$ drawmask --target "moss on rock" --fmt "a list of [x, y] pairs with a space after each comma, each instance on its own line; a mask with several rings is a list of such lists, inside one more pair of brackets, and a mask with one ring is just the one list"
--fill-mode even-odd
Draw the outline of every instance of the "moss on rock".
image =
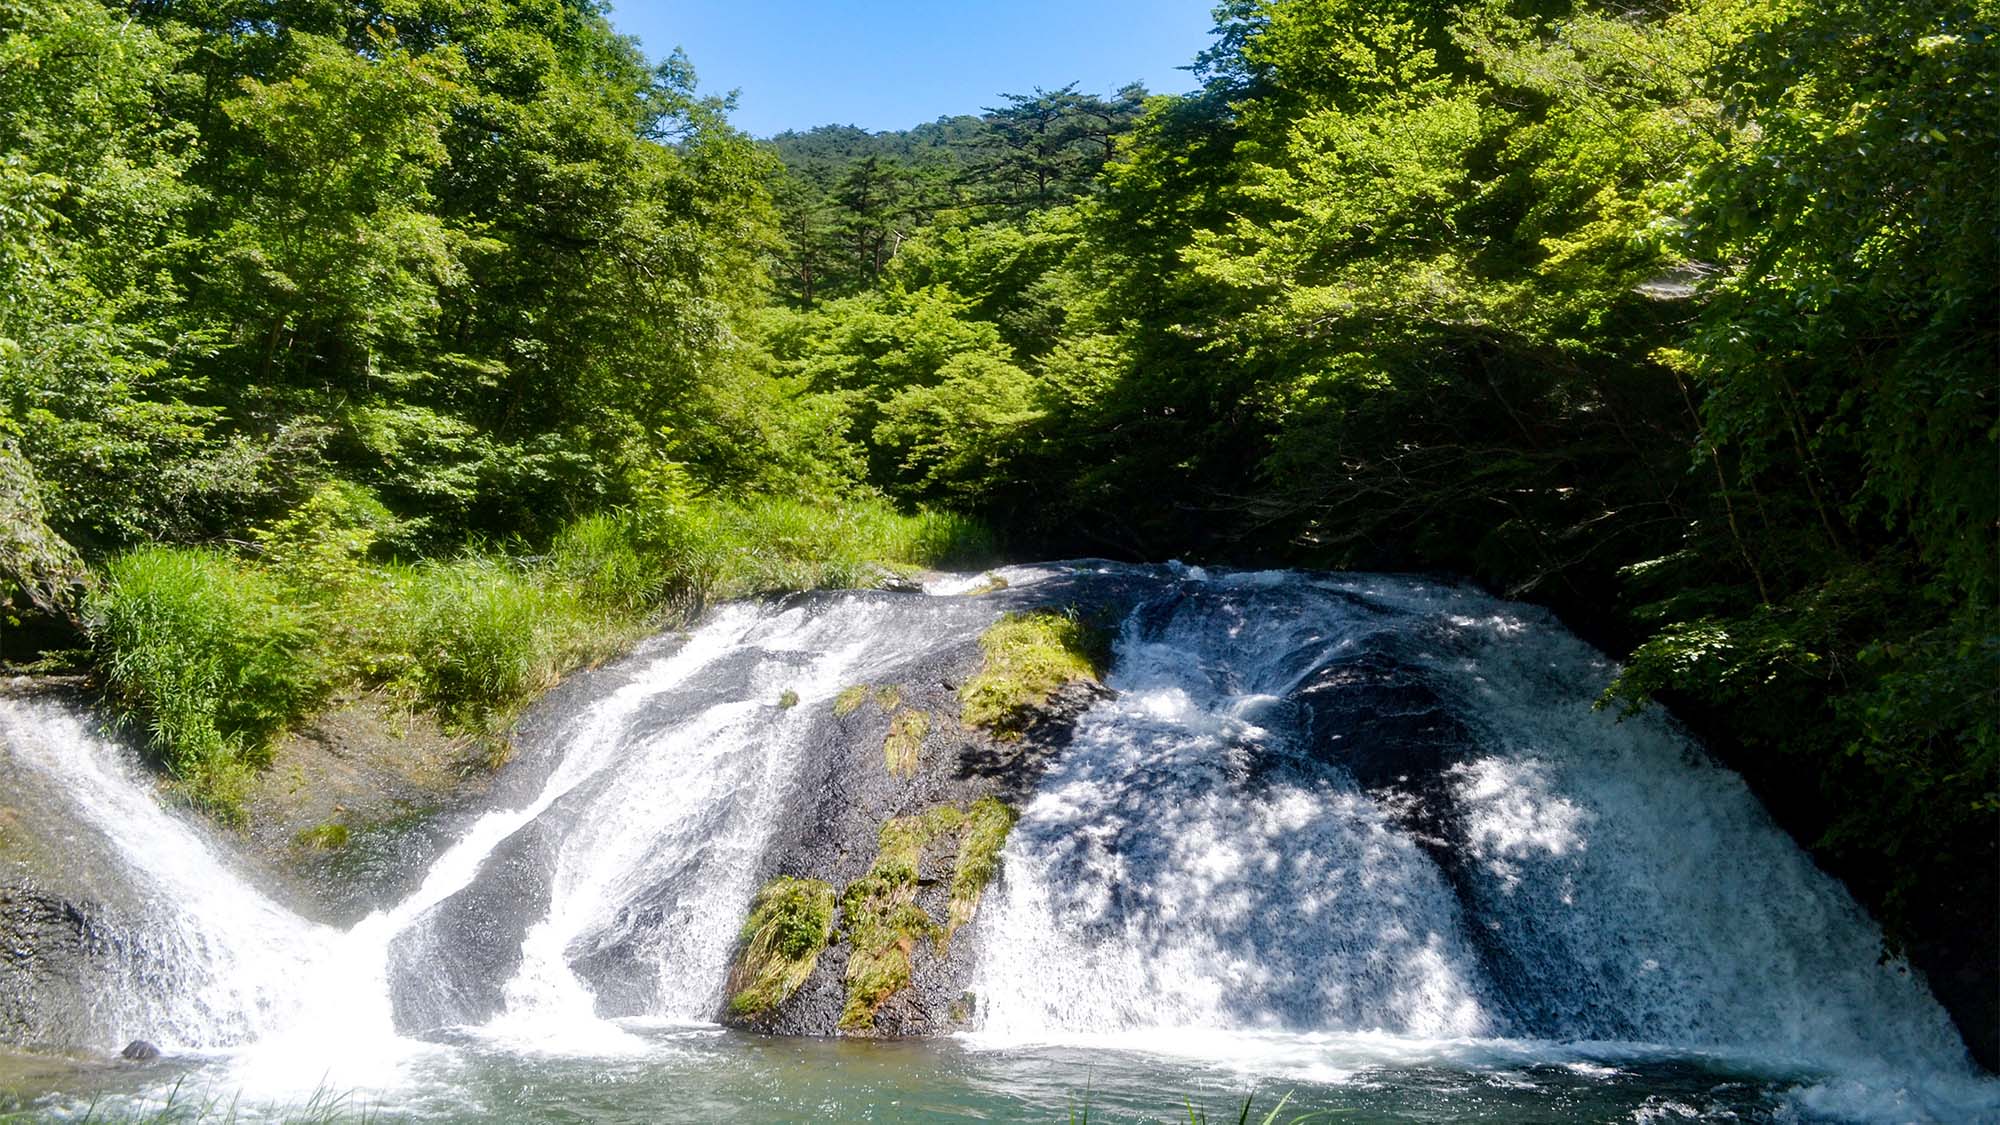
[[832, 709], [834, 715], [844, 717], [859, 709], [869, 696], [869, 686], [865, 684], [856, 684], [843, 689], [835, 698]]
[[[850, 884], [842, 896], [843, 917], [850, 948], [845, 979], [847, 998], [839, 1024], [842, 1031], [863, 1032], [873, 1029], [877, 1012], [888, 999], [911, 984], [913, 953], [921, 941], [930, 940], [942, 953], [959, 927], [971, 919], [997, 867], [998, 854], [1019, 814], [999, 800], [987, 796], [965, 809], [943, 804], [916, 815], [890, 819], [879, 832], [877, 856], [868, 873]], [[958, 836], [947, 924], [941, 926], [917, 901], [924, 850], [954, 834]]]
[[347, 847], [351, 837], [350, 829], [345, 824], [330, 822], [313, 826], [300, 831], [294, 836], [294, 843], [301, 848], [318, 851], [334, 851]]
[[782, 877], [771, 880], [758, 894], [740, 935], [741, 948], [731, 975], [730, 1014], [749, 1019], [770, 1011], [789, 998], [810, 975], [832, 934], [835, 899], [833, 887], [819, 880]]
[[895, 714], [884, 742], [885, 765], [890, 775], [902, 777], [913, 776], [918, 769], [921, 747], [931, 728], [930, 714], [921, 710], [904, 710]]
[[1078, 680], [1098, 681], [1109, 662], [1109, 637], [1071, 614], [1039, 611], [1007, 614], [979, 638], [985, 659], [978, 673], [967, 682], [961, 694], [963, 723], [988, 730], [1003, 740], [1017, 739], [1034, 718], [1035, 710], [1065, 684]]
[[981, 583], [963, 592], [963, 596], [976, 597], [1007, 589], [1009, 585], [1008, 580], [997, 574], [988, 574]]
[[965, 815], [960, 829], [959, 848], [951, 886], [949, 934], [972, 919], [987, 886], [997, 870], [999, 853], [1019, 816], [1018, 812], [995, 798], [987, 797], [974, 802]]
[[919, 941], [947, 939], [946, 933], [915, 900], [923, 850], [939, 837], [957, 830], [965, 814], [946, 804], [919, 815], [890, 819], [880, 830], [876, 860], [868, 873], [850, 884], [841, 899], [850, 949], [846, 974], [847, 1000], [838, 1026], [845, 1031], [864, 1031], [873, 1027], [876, 1012], [887, 999], [910, 984], [912, 967], [910, 956]]

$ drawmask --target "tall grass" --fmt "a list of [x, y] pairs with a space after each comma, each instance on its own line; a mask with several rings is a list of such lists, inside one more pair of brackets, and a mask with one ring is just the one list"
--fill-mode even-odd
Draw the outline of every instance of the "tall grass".
[[957, 515], [927, 511], [905, 516], [881, 501], [854, 502], [832, 507], [773, 497], [757, 497], [731, 503], [694, 505], [667, 516], [669, 553], [680, 563], [679, 577], [704, 601], [771, 592], [864, 585], [886, 567], [941, 567], [985, 561], [993, 554], [993, 539], [981, 524]]
[[339, 519], [317, 527], [297, 516], [263, 539], [273, 547], [269, 565], [208, 549], [148, 547], [114, 558], [91, 608], [99, 660], [119, 714], [146, 730], [150, 748], [193, 799], [226, 819], [239, 818], [245, 787], [279, 733], [304, 718], [339, 684], [388, 688], [437, 713], [452, 730], [483, 736], [495, 735], [529, 701], [571, 670], [621, 652], [646, 632], [692, 619], [713, 601], [766, 593], [871, 584], [893, 569], [987, 562], [992, 539], [976, 522], [944, 513], [900, 514], [880, 500], [827, 506], [769, 497], [728, 502], [686, 499], [579, 519], [564, 529], [541, 555], [483, 550], [412, 565], [368, 563], [364, 555], [370, 540]]
[[276, 577], [233, 557], [216, 551], [147, 547], [113, 559], [87, 607], [109, 695], [122, 722], [144, 728], [147, 745], [190, 799], [228, 818], [236, 815], [249, 771], [268, 762], [272, 738], [320, 703], [328, 688], [310, 620]]

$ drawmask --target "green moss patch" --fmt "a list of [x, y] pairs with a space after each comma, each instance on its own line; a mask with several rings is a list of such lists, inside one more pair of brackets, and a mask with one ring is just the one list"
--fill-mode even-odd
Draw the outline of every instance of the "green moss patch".
[[856, 684], [843, 689], [836, 697], [833, 704], [833, 713], [837, 716], [846, 716], [859, 709], [869, 697], [869, 686], [865, 684]]
[[961, 692], [963, 722], [968, 726], [986, 729], [1002, 739], [1018, 738], [1033, 719], [1035, 711], [1054, 692], [1073, 680], [1098, 681], [1109, 662], [1109, 638], [1070, 614], [1038, 611], [1006, 615], [979, 638], [985, 661]]
[[894, 714], [884, 745], [885, 766], [891, 775], [902, 777], [913, 776], [918, 768], [922, 743], [931, 728], [930, 714], [921, 710], [906, 710]]
[[787, 689], [781, 693], [778, 703], [780, 709], [789, 709], [796, 706], [800, 700], [798, 693], [794, 690]]
[[961, 828], [958, 854], [951, 886], [949, 931], [953, 932], [971, 919], [998, 866], [998, 855], [1019, 815], [1015, 810], [994, 798], [988, 797], [976, 801], [965, 814]]
[[900, 689], [896, 684], [878, 686], [875, 690], [874, 697], [877, 704], [885, 713], [892, 713], [901, 705], [901, 694]]
[[318, 851], [336, 851], [347, 847], [351, 837], [350, 829], [346, 825], [335, 823], [325, 823], [302, 830], [294, 836], [294, 843], [301, 848]]
[[778, 877], [766, 885], [757, 896], [740, 935], [741, 949], [731, 975], [731, 1015], [752, 1018], [774, 1009], [792, 995], [810, 975], [832, 934], [835, 898], [832, 886], [818, 880]]
[[[851, 948], [846, 972], [847, 1000], [839, 1025], [846, 1032], [872, 1029], [877, 1011], [891, 996], [911, 984], [911, 955], [920, 941], [931, 940], [942, 952], [958, 927], [971, 918], [996, 869], [998, 853], [1018, 814], [994, 798], [983, 798], [964, 811], [951, 805], [938, 806], [918, 815], [891, 819], [880, 830], [876, 860], [867, 874], [849, 885], [842, 897], [843, 915]], [[957, 860], [951, 881], [950, 926], [941, 926], [916, 902], [922, 854], [933, 842], [958, 834]]]

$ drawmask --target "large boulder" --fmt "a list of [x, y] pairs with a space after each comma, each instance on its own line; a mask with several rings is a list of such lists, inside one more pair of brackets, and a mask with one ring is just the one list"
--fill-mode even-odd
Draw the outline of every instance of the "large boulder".
[[80, 628], [83, 596], [90, 582], [89, 572], [75, 549], [48, 527], [39, 481], [31, 465], [11, 438], [0, 434], [0, 579], [17, 586], [37, 612]]

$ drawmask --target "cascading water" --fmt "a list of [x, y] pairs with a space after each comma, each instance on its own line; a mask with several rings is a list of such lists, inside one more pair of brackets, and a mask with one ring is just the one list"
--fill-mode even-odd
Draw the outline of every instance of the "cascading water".
[[1749, 1058], [1775, 1074], [1865, 1076], [1876, 1117], [1951, 1119], [1998, 1105], [1991, 1083], [1972, 1080], [1954, 1029], [1918, 979], [1877, 961], [1880, 932], [1770, 821], [1742, 784], [1658, 715], [1618, 722], [1590, 706], [1614, 669], [1543, 614], [1456, 587], [1406, 579], [1090, 565], [1010, 569], [1004, 597], [965, 597], [973, 578], [933, 582], [929, 595], [847, 595], [723, 609], [685, 639], [635, 654], [549, 738], [547, 777], [518, 803], [473, 821], [406, 900], [343, 933], [304, 921], [252, 888], [194, 824], [161, 809], [142, 774], [75, 714], [53, 703], [0, 699], [0, 749], [17, 775], [39, 779], [118, 863], [145, 940], [120, 953], [94, 1038], [105, 1048], [142, 1035], [174, 1050], [213, 1052], [212, 1084], [277, 1100], [319, 1087], [430, 1091], [399, 1102], [419, 1115], [486, 1114], [491, 1095], [458, 1090], [474, 1057], [660, 1060], [659, 1025], [705, 1025], [720, 1008], [731, 947], [816, 723], [843, 687], [898, 676], [930, 652], [969, 644], [1003, 609], [1066, 597], [1061, 583], [1117, 585], [1127, 606], [1110, 683], [1118, 694], [1086, 711], [1016, 826], [977, 924], [977, 1058], [1017, 1059], [1024, 1043], [1081, 1043], [1210, 1055], [1254, 1072], [1318, 1081], [1400, 1060], [1455, 1067], [1480, 1056], [1594, 1067], [1588, 1060], [1638, 1055]]
[[161, 808], [138, 765], [93, 731], [87, 718], [49, 699], [0, 699], [0, 755], [25, 782], [20, 789], [46, 787], [48, 799], [60, 801], [61, 812], [51, 821], [68, 826], [63, 846], [73, 862], [94, 870], [117, 870], [116, 933], [102, 952], [109, 967], [107, 986], [89, 990], [89, 1011], [76, 1021], [78, 1031], [113, 1049], [142, 1036], [169, 1050], [230, 1046], [251, 1041], [292, 1019], [298, 999], [291, 983], [327, 962], [341, 935], [303, 920], [248, 885], [193, 824]]
[[978, 985], [993, 1041], [1062, 1041], [1083, 1033], [1117, 1033], [1123, 1041], [1212, 1049], [1215, 1029], [1428, 1039], [1501, 1038], [1666, 1045], [1837, 1072], [1897, 1075], [1965, 1073], [1963, 1045], [1924, 985], [1900, 966], [1877, 964], [1881, 934], [1849, 896], [1781, 833], [1735, 774], [1717, 767], [1663, 716], [1616, 720], [1592, 707], [1615, 669], [1540, 612], [1461, 589], [1407, 579], [1189, 571], [1125, 623], [1111, 684], [1120, 694], [1082, 717], [1071, 754], [1051, 771], [1005, 848], [1002, 887], [987, 919]]

